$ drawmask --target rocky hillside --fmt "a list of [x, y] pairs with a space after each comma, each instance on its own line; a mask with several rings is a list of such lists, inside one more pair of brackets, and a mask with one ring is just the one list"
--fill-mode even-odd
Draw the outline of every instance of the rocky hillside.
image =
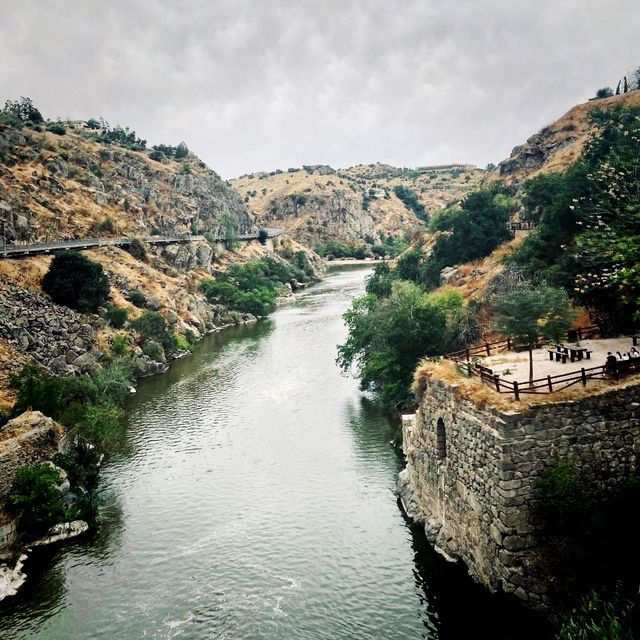
[[91, 129], [67, 127], [64, 135], [0, 124], [0, 217], [8, 222], [8, 238], [33, 242], [56, 238], [134, 234], [141, 235], [214, 231], [218, 227], [224, 212], [231, 212], [241, 225], [251, 225], [253, 220], [237, 193], [213, 171], [191, 153], [180, 160], [165, 157], [160, 161], [152, 160], [149, 152], [98, 142], [100, 133]]
[[396, 195], [394, 188], [402, 186], [414, 193], [425, 209], [425, 218], [448, 203], [461, 199], [469, 191], [477, 187], [485, 172], [471, 167], [403, 169], [381, 164], [373, 164], [335, 170], [325, 165], [306, 166], [300, 169], [246, 175], [231, 181], [253, 215], [264, 225], [283, 226], [297, 240], [311, 247], [329, 240], [336, 240], [348, 245], [379, 242], [382, 235], [393, 235], [409, 233], [424, 226], [424, 221]]
[[525, 143], [517, 146], [513, 149], [509, 158], [501, 162], [495, 171], [488, 175], [488, 179], [502, 179], [508, 182], [521, 182], [543, 171], [562, 171], [579, 157], [586, 142], [593, 130], [593, 126], [589, 123], [589, 113], [596, 108], [608, 109], [618, 104], [625, 105], [640, 105], [640, 90], [634, 90], [627, 93], [607, 98], [589, 101], [574, 107], [556, 121], [530, 137]]
[[[127, 310], [129, 321], [138, 318], [147, 310], [161, 313], [171, 334], [198, 338], [220, 327], [247, 319], [244, 315], [207, 302], [199, 287], [200, 281], [222, 273], [231, 262], [252, 260], [265, 255], [291, 255], [301, 248], [289, 238], [277, 237], [263, 245], [259, 241], [241, 242], [230, 251], [212, 237], [229, 219], [237, 229], [254, 226], [255, 220], [234, 189], [187, 150], [178, 159], [163, 151], [143, 149], [141, 144], [128, 145], [101, 139], [107, 129], [91, 129], [84, 123], [8, 123], [0, 118], [0, 220], [4, 221], [8, 243], [31, 243], [57, 239], [124, 236], [139, 237], [195, 232], [211, 240], [152, 247], [142, 240], [125, 250], [115, 247], [102, 247], [82, 252], [90, 259], [101, 264], [109, 279], [111, 303]], [[25, 258], [0, 260], [0, 412], [12, 403], [6, 389], [6, 377], [32, 358], [57, 374], [92, 370], [108, 351], [116, 332], [101, 315], [80, 313], [55, 304], [42, 292], [41, 282], [53, 258], [47, 254]], [[154, 362], [137, 348], [133, 354], [138, 375], [146, 375], [163, 369], [164, 362]], [[317, 256], [309, 255], [310, 261], [319, 268]]]

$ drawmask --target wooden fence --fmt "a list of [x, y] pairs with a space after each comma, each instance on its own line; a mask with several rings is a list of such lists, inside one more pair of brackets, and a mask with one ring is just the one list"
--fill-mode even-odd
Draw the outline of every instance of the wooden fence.
[[590, 379], [610, 379], [617, 380], [628, 375], [640, 372], [640, 358], [628, 359], [630, 360], [617, 361], [615, 365], [600, 365], [588, 368], [582, 368], [578, 371], [573, 371], [553, 376], [548, 376], [534, 380], [530, 383], [507, 380], [494, 373], [492, 369], [477, 364], [473, 365], [466, 363], [468, 376], [477, 376], [486, 384], [500, 393], [513, 394], [516, 401], [520, 401], [520, 396], [524, 394], [547, 394], [565, 389], [577, 384], [585, 386]]
[[[446, 354], [445, 358], [459, 362], [464, 361], [468, 362], [474, 357], [485, 357], [513, 350], [519, 350], [528, 349], [528, 345], [517, 344], [514, 340], [508, 338], [500, 341], [488, 342]], [[566, 339], [572, 341], [588, 339], [600, 334], [600, 328], [596, 325], [591, 325], [586, 327], [582, 327], [568, 331]], [[541, 348], [546, 341], [543, 336], [539, 336], [533, 348]]]

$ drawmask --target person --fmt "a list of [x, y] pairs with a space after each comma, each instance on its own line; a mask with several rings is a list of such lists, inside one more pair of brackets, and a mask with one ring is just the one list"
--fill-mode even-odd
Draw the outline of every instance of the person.
[[616, 358], [619, 362], [620, 361], [622, 360], [622, 356], [619, 350], [618, 352], [617, 350], [616, 354]]
[[634, 346], [633, 345], [630, 351], [630, 358], [636, 358], [640, 357], [640, 353], [636, 347]]
[[610, 352], [608, 352], [605, 365], [605, 370], [607, 373], [615, 376], [617, 372], [617, 357]]
[[622, 360], [629, 360], [630, 358], [629, 353], [624, 352], [626, 353], [622, 354]]

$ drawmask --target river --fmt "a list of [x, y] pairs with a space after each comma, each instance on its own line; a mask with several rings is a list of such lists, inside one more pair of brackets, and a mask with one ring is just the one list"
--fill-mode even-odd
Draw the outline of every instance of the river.
[[175, 363], [166, 375], [143, 381], [128, 408], [126, 437], [105, 466], [100, 483], [102, 527], [87, 538], [35, 554], [27, 564], [29, 578], [20, 594], [0, 604], [0, 637], [4, 640], [30, 638], [46, 640], [168, 638], [244, 640], [263, 639], [295, 640], [388, 639], [541, 638], [522, 612], [496, 600], [469, 579], [462, 568], [447, 563], [429, 548], [421, 531], [405, 519], [392, 492], [401, 461], [391, 444], [395, 427], [358, 388], [356, 379], [342, 376], [335, 364], [336, 346], [346, 338], [341, 316], [353, 297], [362, 293], [366, 268], [335, 271], [264, 321], [207, 337], [189, 357]]

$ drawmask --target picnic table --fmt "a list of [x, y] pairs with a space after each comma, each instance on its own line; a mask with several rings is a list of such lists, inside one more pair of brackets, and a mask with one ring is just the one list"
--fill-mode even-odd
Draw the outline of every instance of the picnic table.
[[576, 360], [581, 361], [583, 358], [590, 359], [592, 352], [584, 347], [570, 346], [556, 345], [554, 349], [548, 349], [549, 357], [552, 362], [555, 356], [556, 362], [566, 363], [568, 357], [573, 364]]
[[638, 346], [638, 341], [640, 338], [640, 332], [635, 332], [637, 333], [632, 334], [629, 336], [632, 340], [633, 347], [634, 346]]

